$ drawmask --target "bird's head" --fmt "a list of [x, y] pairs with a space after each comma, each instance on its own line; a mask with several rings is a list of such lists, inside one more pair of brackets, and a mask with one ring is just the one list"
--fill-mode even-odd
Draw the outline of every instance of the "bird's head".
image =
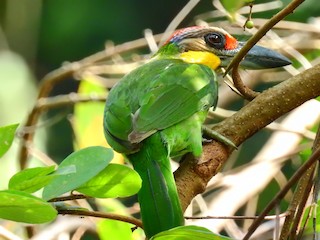
[[[207, 65], [213, 69], [220, 67], [226, 67], [235, 55], [244, 46], [245, 42], [240, 42], [224, 30], [220, 28], [212, 27], [205, 27], [195, 26], [178, 30], [174, 32], [164, 45], [165, 48], [171, 45], [178, 49], [178, 54], [180, 58], [187, 62], [201, 63]], [[290, 60], [278, 53], [270, 49], [255, 45], [247, 54], [240, 64], [240, 66], [249, 69], [260, 69], [280, 67], [291, 64]]]

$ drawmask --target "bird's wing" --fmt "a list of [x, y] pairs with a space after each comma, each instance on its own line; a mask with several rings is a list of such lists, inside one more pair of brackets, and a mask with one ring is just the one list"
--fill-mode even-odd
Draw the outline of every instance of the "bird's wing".
[[148, 91], [140, 100], [140, 108], [134, 113], [133, 120], [133, 130], [129, 136], [129, 141], [133, 143], [138, 143], [155, 132], [169, 127], [178, 123], [186, 119], [199, 111], [206, 110], [213, 105], [217, 97], [217, 87], [215, 79], [215, 75], [212, 70], [205, 66], [196, 64], [187, 64], [182, 62], [168, 66], [164, 71], [151, 81]]

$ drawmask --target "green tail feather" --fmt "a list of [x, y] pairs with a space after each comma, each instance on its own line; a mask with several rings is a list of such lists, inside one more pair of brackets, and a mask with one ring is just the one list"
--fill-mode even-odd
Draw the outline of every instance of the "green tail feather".
[[139, 192], [138, 195], [141, 211], [141, 215], [146, 236], [149, 238], [158, 233], [184, 224], [184, 219], [177, 191], [168, 156], [168, 152], [162, 141], [159, 133], [156, 133], [143, 142], [143, 145], [139, 152], [128, 156], [133, 165], [135, 170], [137, 171], [142, 179], [142, 187]]

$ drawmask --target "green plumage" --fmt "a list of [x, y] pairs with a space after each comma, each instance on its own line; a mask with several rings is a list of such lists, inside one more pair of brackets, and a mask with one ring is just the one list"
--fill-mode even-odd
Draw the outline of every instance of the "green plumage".
[[201, 126], [206, 117], [209, 107], [216, 105], [217, 97], [217, 85], [214, 72], [208, 67], [203, 65], [186, 63], [178, 59], [168, 58], [166, 54], [158, 54], [151, 61], [136, 69], [124, 77], [110, 92], [106, 104], [104, 120], [105, 135], [108, 142], [114, 150], [126, 154], [143, 181], [142, 187], [138, 195], [143, 223], [146, 234], [149, 238], [157, 233], [183, 224], [184, 220], [170, 164], [169, 158], [178, 156], [190, 152], [199, 157], [202, 151], [202, 141]]

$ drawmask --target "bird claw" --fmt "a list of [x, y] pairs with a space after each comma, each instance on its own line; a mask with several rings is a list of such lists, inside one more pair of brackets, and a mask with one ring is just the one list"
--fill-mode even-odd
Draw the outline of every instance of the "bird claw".
[[[208, 127], [204, 126], [202, 126], [202, 130], [204, 134], [208, 136], [225, 144], [228, 146], [230, 146], [236, 149], [237, 149], [237, 146], [230, 140], [224, 136], [213, 130]], [[206, 141], [208, 141], [207, 139]]]

